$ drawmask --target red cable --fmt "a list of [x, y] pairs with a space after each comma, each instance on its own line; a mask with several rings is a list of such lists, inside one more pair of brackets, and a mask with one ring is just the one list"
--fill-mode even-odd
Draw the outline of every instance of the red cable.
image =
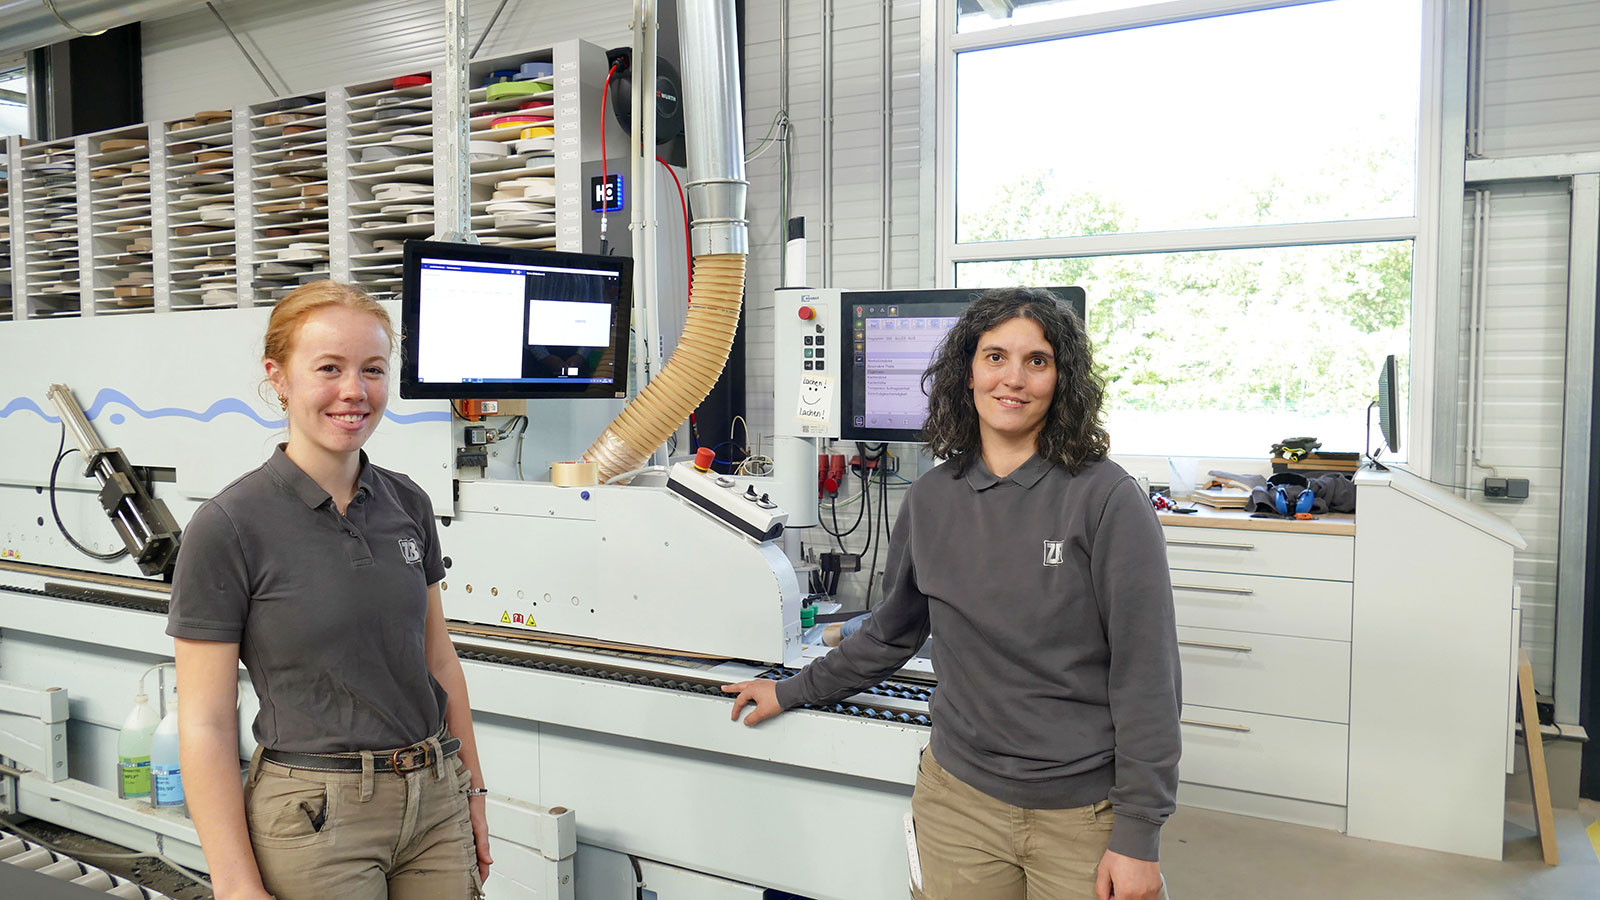
[[602, 152], [602, 174], [601, 197], [602, 205], [601, 216], [605, 216], [609, 203], [606, 193], [608, 186], [608, 175], [606, 149], [607, 116], [609, 112], [608, 101], [609, 86], [616, 71], [621, 64], [619, 59], [609, 70], [604, 83], [602, 94], [602, 105], [600, 121]]
[[657, 156], [656, 161], [666, 168], [673, 178], [679, 194], [683, 217], [684, 226], [686, 263], [688, 276], [688, 288], [692, 295], [692, 256], [690, 244], [690, 226], [685, 197], [681, 183], [673, 167]]

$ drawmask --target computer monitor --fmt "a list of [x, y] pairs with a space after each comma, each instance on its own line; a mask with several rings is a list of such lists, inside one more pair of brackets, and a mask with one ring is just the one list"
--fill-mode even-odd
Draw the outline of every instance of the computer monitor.
[[[984, 292], [980, 289], [936, 289], [905, 291], [844, 292], [840, 297], [841, 332], [850, 342], [850, 352], [843, 358], [841, 384], [842, 408], [841, 437], [847, 440], [867, 441], [922, 442], [920, 431], [927, 414], [927, 400], [920, 381], [947, 333], [972, 300]], [[1045, 287], [1073, 309], [1082, 320], [1086, 313], [1086, 293], [1080, 286]]]
[[633, 265], [630, 258], [456, 243], [407, 241], [403, 257], [401, 397], [412, 399], [516, 398], [618, 398], [626, 396]]
[[[1398, 452], [1400, 448], [1398, 392], [1398, 375], [1396, 357], [1390, 354], [1381, 365], [1378, 376], [1378, 396], [1374, 404], [1378, 411], [1380, 437], [1390, 452]], [[1378, 456], [1384, 451], [1380, 446], [1369, 454], [1375, 464]]]

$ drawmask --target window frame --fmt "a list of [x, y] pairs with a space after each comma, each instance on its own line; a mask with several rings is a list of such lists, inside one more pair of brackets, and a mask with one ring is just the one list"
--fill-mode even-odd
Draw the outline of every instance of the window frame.
[[[1444, 127], [1446, 111], [1465, 106], [1465, 84], [1446, 87], [1445, 73], [1459, 35], [1446, 27], [1450, 6], [1465, 0], [1422, 0], [1422, 37], [1417, 149], [1416, 207], [1414, 216], [1022, 240], [957, 243], [956, 236], [956, 63], [960, 53], [1324, 2], [1329, 0], [1170, 0], [1128, 10], [1070, 15], [1044, 22], [959, 34], [955, 0], [923, 0], [924, 28], [935, 33], [934, 47], [924, 44], [924, 71], [933, 70], [934, 139], [924, 144], [924, 161], [933, 178], [924, 178], [925, 208], [932, 208], [934, 240], [923, 248], [924, 259], [933, 265], [936, 287], [952, 287], [958, 263], [998, 260], [1054, 258], [1408, 240], [1413, 242], [1409, 385], [1405, 435], [1407, 467], [1430, 478], [1434, 457], [1436, 323], [1442, 254], [1441, 223], [1446, 211], [1442, 183]], [[1129, 471], [1165, 482], [1165, 456], [1113, 454]], [[1242, 459], [1204, 457], [1216, 466], [1239, 472], [1270, 471], [1265, 455]], [[1170, 455], [1195, 455], [1176, 444]]]

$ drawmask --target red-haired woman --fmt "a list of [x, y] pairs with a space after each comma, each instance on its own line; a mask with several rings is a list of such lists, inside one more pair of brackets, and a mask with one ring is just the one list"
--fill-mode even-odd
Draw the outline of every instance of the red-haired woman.
[[[263, 368], [288, 421], [288, 438], [265, 464], [238, 479], [198, 509], [186, 530], [174, 577], [168, 631], [175, 639], [179, 689], [181, 762], [187, 797], [218, 900], [474, 898], [490, 866], [483, 786], [463, 672], [444, 624], [439, 585], [445, 568], [427, 495], [409, 477], [371, 465], [362, 449], [386, 408], [394, 333], [387, 312], [361, 290], [326, 280], [303, 285], [274, 306], [264, 341]], [[235, 684], [242, 659], [261, 704], [253, 729], [258, 748], [240, 789]]]

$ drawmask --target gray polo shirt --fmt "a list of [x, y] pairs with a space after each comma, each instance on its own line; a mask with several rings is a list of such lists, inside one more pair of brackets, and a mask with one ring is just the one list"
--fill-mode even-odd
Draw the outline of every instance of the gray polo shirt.
[[1174, 809], [1179, 755], [1180, 677], [1172, 592], [1161, 526], [1133, 478], [1109, 459], [1091, 463], [1076, 473], [1036, 456], [1005, 478], [997, 478], [977, 459], [963, 476], [948, 462], [925, 474], [907, 491], [889, 549], [883, 599], [864, 628], [777, 688], [782, 707], [831, 702], [870, 686], [903, 665], [931, 632], [938, 687], [932, 699], [934, 757], [954, 776], [982, 792], [1020, 808], [1070, 808], [1110, 799], [1116, 814], [1110, 848], [1127, 856], [1157, 860], [1160, 827]]
[[428, 586], [441, 580], [445, 573], [430, 501], [422, 489], [406, 476], [370, 465], [363, 451], [357, 493], [342, 516], [328, 494], [286, 456], [282, 445], [264, 465], [240, 478], [198, 509], [184, 532], [173, 581], [167, 633], [177, 638], [237, 643], [261, 705], [252, 730], [258, 743], [268, 748], [296, 752], [335, 752], [397, 748], [426, 739], [442, 726], [447, 695], [425, 666], [424, 641]]

